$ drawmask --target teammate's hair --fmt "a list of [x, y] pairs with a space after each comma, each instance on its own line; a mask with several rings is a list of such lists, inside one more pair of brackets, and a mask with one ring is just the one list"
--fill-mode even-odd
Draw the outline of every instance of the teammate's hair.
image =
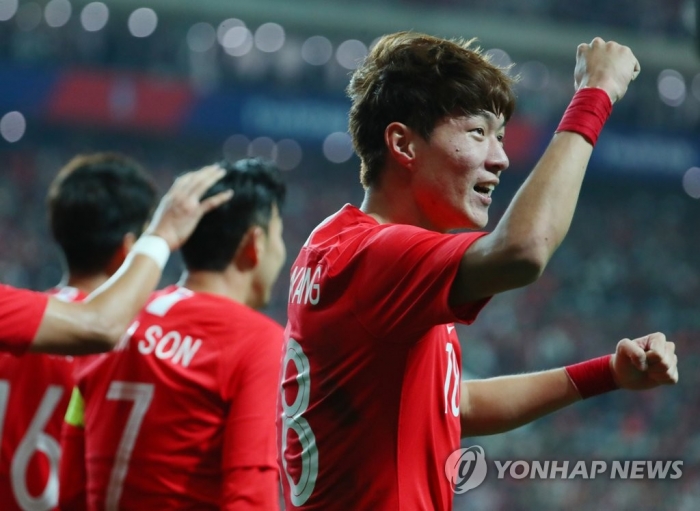
[[504, 117], [506, 121], [512, 116], [515, 105], [513, 86], [515, 79], [507, 74], [505, 69], [492, 64], [478, 47], [473, 46], [473, 40], [448, 40], [414, 32], [400, 32], [382, 37], [374, 47], [361, 66], [354, 72], [346, 91], [352, 102], [349, 118], [349, 128], [355, 148], [362, 162], [361, 181], [365, 188], [377, 183], [387, 154], [384, 138], [384, 130], [391, 122], [401, 122], [419, 133], [427, 141], [437, 122], [449, 115], [476, 115], [487, 111]]
[[134, 160], [119, 153], [104, 152], [76, 156], [63, 167], [50, 185], [47, 197], [50, 229], [54, 238], [63, 251], [69, 271], [90, 274], [104, 270], [121, 245], [126, 234], [131, 233], [139, 237], [156, 203], [156, 187], [141, 165]]
[[189, 239], [180, 249], [187, 270], [223, 271], [231, 262], [246, 232], [253, 226], [259, 226], [267, 232], [275, 204], [279, 211], [283, 204], [286, 192], [286, 187], [276, 166], [269, 162], [256, 158], [240, 160], [234, 163], [223, 161], [217, 164], [226, 171], [225, 176], [207, 191], [203, 198], [208, 197], [229, 189], [234, 190], [233, 198], [204, 216]]

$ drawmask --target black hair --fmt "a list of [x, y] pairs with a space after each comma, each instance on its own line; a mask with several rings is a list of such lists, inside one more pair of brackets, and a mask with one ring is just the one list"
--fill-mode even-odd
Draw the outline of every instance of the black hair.
[[181, 248], [183, 259], [188, 270], [223, 271], [231, 262], [246, 232], [253, 226], [259, 226], [267, 231], [275, 204], [279, 211], [283, 204], [286, 192], [286, 187], [276, 166], [269, 162], [257, 158], [241, 159], [234, 163], [223, 161], [217, 164], [226, 171], [225, 176], [208, 190], [203, 199], [229, 189], [235, 191], [232, 199], [204, 216], [189, 239]]
[[141, 165], [134, 160], [121, 154], [108, 152], [76, 156], [62, 168], [50, 186], [47, 198], [50, 229], [54, 238], [62, 249], [69, 271], [87, 274], [93, 274], [104, 270], [121, 245], [126, 234], [131, 233], [139, 237], [156, 203], [156, 187]]

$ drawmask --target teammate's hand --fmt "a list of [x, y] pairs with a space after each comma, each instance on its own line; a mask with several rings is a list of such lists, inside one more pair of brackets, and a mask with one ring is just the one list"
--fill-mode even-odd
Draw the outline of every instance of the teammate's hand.
[[675, 384], [678, 380], [677, 357], [675, 353], [675, 343], [666, 341], [665, 335], [657, 332], [634, 340], [624, 339], [618, 343], [615, 354], [611, 360], [611, 366], [615, 380], [621, 388], [632, 390], [643, 390], [653, 388], [665, 384]]
[[204, 195], [206, 191], [225, 175], [225, 171], [218, 166], [212, 165], [183, 175], [177, 178], [169, 190], [161, 200], [146, 233], [159, 236], [166, 240], [171, 251], [178, 249], [190, 236], [203, 215], [229, 200], [233, 195], [233, 191], [229, 190], [210, 197], [200, 202], [200, 198]]
[[605, 90], [613, 103], [620, 100], [625, 95], [629, 83], [636, 78], [640, 71], [640, 64], [629, 47], [621, 45], [613, 41], [607, 42], [597, 36], [588, 44], [580, 44], [577, 49], [576, 65], [574, 74], [576, 90], [585, 87], [596, 87]]

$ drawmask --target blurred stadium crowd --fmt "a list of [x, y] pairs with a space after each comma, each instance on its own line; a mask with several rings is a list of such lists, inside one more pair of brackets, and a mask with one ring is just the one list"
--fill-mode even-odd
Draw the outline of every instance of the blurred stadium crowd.
[[[439, 0], [439, 4], [456, 8], [463, 8], [467, 7], [471, 10], [517, 16], [523, 19], [547, 20], [553, 22], [568, 22], [585, 23], [627, 28], [644, 33], [662, 34], [671, 37], [682, 37], [689, 34], [689, 22], [688, 17], [692, 17], [691, 8], [693, 3], [682, 0], [672, 0], [665, 2], [657, 2], [652, 0], [608, 2], [604, 0], [595, 0], [585, 3], [554, 0], [538, 0], [530, 2], [520, 2], [516, 0], [498, 0], [494, 1], [484, 0]], [[427, 0], [401, 0], [408, 4], [428, 4]]]
[[[482, 377], [544, 369], [612, 352], [618, 340], [660, 330], [678, 345], [680, 377], [679, 386], [640, 395], [618, 393], [593, 399], [511, 433], [487, 438], [466, 439], [464, 445], [481, 444], [490, 459], [626, 460], [685, 460], [680, 480], [612, 481], [608, 479], [559, 481], [498, 481], [492, 473], [481, 487], [457, 498], [455, 510], [663, 510], [689, 511], [700, 509], [700, 399], [695, 391], [700, 383], [700, 312], [700, 202], [687, 196], [676, 181], [608, 178], [599, 173], [586, 182], [571, 231], [539, 282], [522, 290], [495, 297], [472, 327], [459, 326], [465, 374]], [[207, 33], [192, 34], [192, 20], [176, 19], [161, 22], [153, 37], [130, 38], [121, 25], [109, 23], [103, 31], [81, 31], [79, 16], [73, 15], [59, 31], [43, 22], [42, 3], [22, 2], [13, 21], [0, 22], [0, 61], [47, 66], [74, 66], [136, 70], [191, 78], [195, 83], [223, 88], [245, 82], [263, 82], [274, 87], [342, 91], [348, 71], [338, 64], [292, 68], [285, 53], [255, 54], [257, 65], [222, 51], [210, 56], [195, 49]], [[174, 142], [166, 138], [39, 125], [16, 146], [0, 141], [0, 282], [43, 290], [60, 281], [61, 264], [47, 233], [43, 203], [48, 184], [60, 166], [76, 153], [98, 150], [120, 150], [138, 159], [152, 171], [163, 192], [174, 174], [221, 159], [221, 141]], [[521, 17], [620, 26], [637, 32], [691, 39], [687, 18], [691, 2], [679, 0], [634, 2], [498, 1], [473, 0], [468, 8]], [[348, 201], [358, 205], [362, 196], [356, 159], [332, 165], [319, 154], [307, 151], [299, 167], [285, 174], [290, 189], [284, 217], [287, 248], [292, 260], [313, 227]], [[692, 130], [697, 135], [700, 124], [700, 78], [692, 81], [682, 110], [659, 101], [656, 73], [641, 77], [614, 115], [614, 122]], [[547, 87], [520, 85], [520, 111], [555, 123], [571, 90], [571, 65], [564, 70], [552, 69]], [[514, 173], [497, 189], [490, 224], [495, 225], [522, 175]], [[283, 324], [286, 318], [287, 279], [279, 280], [268, 313]], [[170, 262], [162, 284], [175, 282], [181, 272], [177, 259]], [[457, 7], [467, 3], [461, 0], [439, 0], [440, 6]], [[397, 0], [387, 3], [422, 4], [428, 0]], [[296, 45], [301, 48], [305, 39], [299, 35]]]
[[[117, 8], [120, 3], [110, 4], [80, 0], [51, 0], [46, 4], [33, 1], [3, 0], [0, 4], [0, 59], [29, 65], [83, 67], [121, 71], [138, 71], [163, 76], [187, 78], [200, 92], [251, 85], [286, 91], [340, 94], [347, 83], [348, 72], [367, 51], [377, 34], [360, 30], [355, 34], [338, 34], [332, 29], [310, 32], [311, 28], [267, 23], [246, 25], [246, 19], [238, 19], [233, 8], [229, 17], [206, 14], [199, 16], [163, 10]], [[695, 9], [693, 0], [604, 2], [600, 1], [582, 3], [557, 0], [538, 0], [534, 2], [466, 0], [389, 0], [379, 3], [393, 9], [416, 8], [445, 13], [457, 12], [466, 19], [471, 15], [518, 24], [532, 22], [588, 29], [605, 36], [621, 29], [627, 37], [649, 38], [658, 37], [692, 46], [695, 22]], [[700, 75], [676, 70], [648, 69], [643, 61], [644, 71], [618, 109], [616, 120], [654, 128], [697, 128], [700, 121]], [[519, 113], [545, 119], [558, 114], [567, 104], [571, 89], [572, 48], [565, 62], [539, 62], [536, 55], [516, 54], [513, 71], [522, 77], [519, 87]], [[501, 49], [485, 47], [494, 51], [493, 59], [504, 65], [511, 63], [511, 57]], [[516, 53], [523, 48], [509, 48]]]
[[[700, 376], [693, 370], [700, 361], [700, 317], [697, 304], [700, 286], [700, 238], [696, 232], [700, 221], [700, 204], [674, 188], [598, 178], [587, 183], [570, 233], [541, 279], [527, 288], [495, 297], [472, 327], [457, 326], [464, 347], [464, 374], [483, 377], [549, 368], [611, 352], [619, 339], [661, 330], [678, 345], [681, 378], [677, 387], [640, 395], [620, 392], [583, 403], [511, 433], [488, 438], [466, 439], [464, 445], [481, 444], [492, 459], [541, 459], [588, 460], [645, 459], [684, 460], [683, 477], [677, 481], [530, 481], [497, 481], [493, 473], [481, 487], [457, 499], [456, 509], [483, 510], [573, 509], [594, 510], [602, 505], [614, 509], [660, 509], [693, 510], [700, 504], [700, 475], [697, 462], [700, 457], [700, 401], [694, 391], [700, 383]], [[0, 248], [0, 281], [38, 289], [48, 288], [60, 280], [60, 263], [46, 233], [43, 200], [48, 183], [58, 167], [72, 155], [69, 142], [57, 145], [48, 140], [22, 151], [0, 153], [1, 168], [0, 233], [4, 242]], [[285, 210], [285, 237], [289, 254], [295, 254], [315, 225], [345, 202], [359, 203], [361, 196], [354, 161], [331, 170], [321, 161], [286, 174], [290, 195]], [[111, 138], [112, 145], [141, 159], [154, 173], [163, 188], [173, 174], [211, 160], [206, 150], [189, 155], [190, 160], [176, 158], [167, 147]], [[286, 319], [287, 278], [279, 279], [268, 313], [283, 324]], [[515, 186], [507, 178], [496, 196], [497, 207], [490, 222], [494, 225]], [[170, 263], [162, 284], [176, 282], [182, 269], [176, 259]]]

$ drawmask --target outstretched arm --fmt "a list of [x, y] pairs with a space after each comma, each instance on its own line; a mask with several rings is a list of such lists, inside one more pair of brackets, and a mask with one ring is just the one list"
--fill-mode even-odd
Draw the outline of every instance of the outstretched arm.
[[[463, 437], [496, 434], [517, 428], [580, 400], [595, 395], [596, 382], [590, 379], [597, 376], [574, 370], [570, 367], [534, 373], [462, 382], [460, 408]], [[674, 384], [678, 381], [677, 359], [674, 342], [667, 342], [663, 334], [657, 333], [633, 340], [625, 339], [618, 343], [616, 353], [606, 360], [606, 370], [610, 371], [615, 384], [620, 388], [631, 390], [644, 390], [667, 384]], [[603, 379], [611, 375], [602, 374]], [[605, 391], [611, 387], [606, 384]]]
[[152, 222], [120, 269], [102, 286], [90, 295], [84, 302], [68, 303], [51, 297], [48, 301], [42, 320], [30, 346], [31, 351], [48, 353], [83, 354], [110, 350], [115, 346], [133, 318], [144, 304], [159, 282], [161, 272], [170, 252], [179, 248], [190, 235], [203, 215], [229, 199], [232, 193], [226, 192], [199, 202], [202, 195], [225, 174], [219, 167], [211, 166], [179, 177], [161, 201]]
[[[577, 95], [568, 110], [578, 109], [560, 128], [536, 166], [518, 192], [493, 232], [479, 239], [466, 251], [451, 290], [450, 305], [457, 306], [531, 283], [538, 278], [570, 227], [585, 172], [591, 156], [594, 142], [589, 135], [588, 121], [592, 116], [601, 128], [606, 117], [604, 110], [623, 97], [629, 83], [639, 72], [639, 65], [630, 48], [597, 38], [589, 44], [578, 45], [575, 75]], [[601, 90], [608, 94], [594, 93], [591, 88]], [[580, 130], [576, 124], [576, 118], [581, 118]]]

